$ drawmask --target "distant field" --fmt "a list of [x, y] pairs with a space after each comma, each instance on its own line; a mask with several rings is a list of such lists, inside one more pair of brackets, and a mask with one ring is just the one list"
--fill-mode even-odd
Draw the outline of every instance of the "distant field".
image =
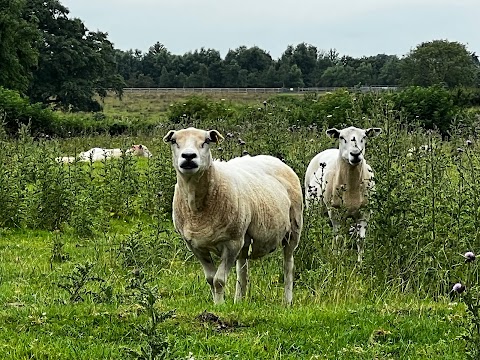
[[[181, 93], [146, 91], [141, 91], [137, 92], [125, 92], [121, 99], [111, 94], [103, 101], [105, 114], [140, 114], [140, 115], [165, 112], [172, 103], [181, 101], [192, 96], [199, 96], [214, 100], [223, 100], [243, 104], [258, 105], [267, 100], [273, 96], [278, 96], [278, 94], [258, 93], [223, 93], [218, 92], [206, 93]], [[288, 96], [302, 96], [297, 94], [288, 94]]]

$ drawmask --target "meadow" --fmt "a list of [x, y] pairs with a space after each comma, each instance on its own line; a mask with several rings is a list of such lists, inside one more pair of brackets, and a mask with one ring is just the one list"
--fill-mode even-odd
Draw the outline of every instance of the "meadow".
[[[317, 152], [337, 145], [325, 135], [325, 124], [291, 121], [295, 110], [289, 101], [260, 94], [246, 98], [209, 96], [194, 115], [181, 111], [189, 98], [171, 98], [156, 94], [126, 94], [123, 99], [105, 98], [103, 116], [148, 123], [149, 127], [117, 135], [102, 131], [54, 138], [33, 136], [24, 125], [16, 138], [0, 135], [0, 359], [474, 359], [478, 354], [478, 263], [465, 263], [462, 253], [480, 249], [480, 160], [478, 139], [471, 127], [457, 125], [446, 138], [433, 130], [424, 130], [411, 121], [406, 126], [378, 95], [373, 112], [366, 114], [354, 104], [342, 126], [381, 127], [384, 133], [367, 144], [366, 158], [375, 171], [376, 189], [369, 206], [373, 212], [366, 238], [364, 263], [358, 266], [353, 238], [338, 257], [330, 250], [332, 231], [328, 220], [316, 208], [305, 211], [304, 232], [295, 257], [296, 269], [293, 307], [283, 306], [282, 259], [280, 250], [251, 264], [246, 301], [233, 305], [235, 271], [231, 270], [224, 305], [214, 306], [201, 267], [172, 227], [171, 207], [175, 178], [169, 147], [161, 139], [170, 130], [189, 126], [218, 129], [226, 140], [212, 149], [213, 157], [226, 160], [244, 154], [268, 154], [279, 157], [293, 168], [302, 180], [309, 161]], [[57, 156], [72, 156], [95, 146], [125, 148], [141, 142], [155, 155], [149, 159], [126, 157], [105, 162], [61, 164], [54, 161]], [[459, 296], [450, 290], [457, 281], [467, 284], [466, 294]], [[479, 120], [478, 115], [472, 114], [469, 125]]]

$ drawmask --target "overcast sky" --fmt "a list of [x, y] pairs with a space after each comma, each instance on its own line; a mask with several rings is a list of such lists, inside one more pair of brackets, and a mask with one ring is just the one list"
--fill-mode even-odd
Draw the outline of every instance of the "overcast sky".
[[303, 42], [316, 46], [320, 51], [335, 48], [342, 55], [357, 57], [384, 54], [404, 55], [422, 42], [440, 39], [459, 42], [466, 45], [468, 50], [480, 53], [480, 0], [240, 0], [236, 1], [228, 0], [60, 0], [70, 11], [70, 16], [82, 19], [89, 30], [107, 32], [115, 47], [123, 50], [138, 49], [145, 53], [157, 41], [165, 45], [171, 53], [180, 55], [203, 47], [219, 50], [223, 59], [228, 51], [242, 45], [250, 47], [255, 45], [268, 52], [275, 59], [279, 58], [288, 45], [296, 45]]

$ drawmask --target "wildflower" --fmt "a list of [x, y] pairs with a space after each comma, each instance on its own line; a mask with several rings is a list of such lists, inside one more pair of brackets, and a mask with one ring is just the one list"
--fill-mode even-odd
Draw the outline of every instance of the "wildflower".
[[132, 274], [135, 276], [139, 276], [141, 272], [140, 273], [140, 269], [137, 268], [132, 270]]
[[243, 150], [242, 152], [242, 156], [249, 155], [249, 152], [247, 150]]
[[474, 143], [470, 140], [466, 140], [466, 145], [468, 146], [470, 146]]
[[463, 293], [465, 291], [465, 287], [464, 285], [460, 283], [455, 283], [457, 284], [454, 284], [452, 288], [452, 292], [458, 293], [459, 294]]
[[473, 262], [476, 258], [475, 254], [473, 252], [469, 251], [464, 254], [465, 261], [466, 263]]
[[267, 101], [263, 101], [263, 104], [266, 108], [267, 104]]
[[234, 134], [229, 132], [226, 134], [227, 139], [228, 138], [233, 138], [234, 136]]
[[222, 147], [218, 147], [217, 150], [219, 151], [223, 151], [223, 148]]
[[238, 142], [240, 146], [244, 146], [246, 144], [245, 141], [241, 140], [243, 139], [238, 139]]
[[457, 152], [461, 153], [464, 152], [464, 149], [459, 147], [458, 149], [457, 147]]
[[330, 114], [325, 117], [330, 118], [333, 116], [333, 115]]

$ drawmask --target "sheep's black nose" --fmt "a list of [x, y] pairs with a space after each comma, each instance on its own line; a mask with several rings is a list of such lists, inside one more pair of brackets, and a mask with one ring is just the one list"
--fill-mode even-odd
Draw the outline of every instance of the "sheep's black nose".
[[197, 154], [195, 153], [182, 153], [181, 157], [187, 160], [191, 160], [197, 157]]

